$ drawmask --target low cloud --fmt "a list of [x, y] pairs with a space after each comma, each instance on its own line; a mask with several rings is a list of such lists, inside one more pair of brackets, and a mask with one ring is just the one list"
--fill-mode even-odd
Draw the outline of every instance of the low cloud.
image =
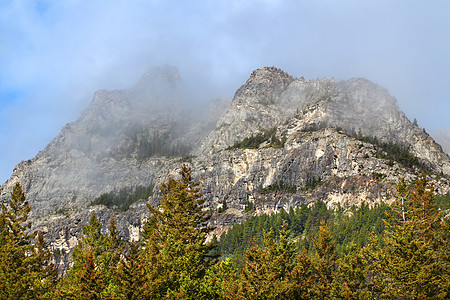
[[0, 178], [3, 182], [11, 173], [13, 166], [21, 160], [31, 158], [50, 141], [65, 123], [75, 120], [81, 111], [91, 101], [94, 90], [130, 88], [150, 66], [169, 64], [178, 67], [185, 83], [198, 93], [191, 98], [232, 97], [236, 89], [246, 80], [253, 69], [273, 65], [280, 67], [295, 76], [308, 78], [331, 77], [342, 79], [358, 76], [367, 78], [386, 87], [398, 100], [400, 106], [411, 119], [415, 117], [426, 128], [450, 128], [450, 122], [448, 118], [450, 89], [446, 80], [450, 66], [450, 45], [445, 37], [450, 36], [450, 21], [446, 13], [450, 7], [450, 3], [443, 1], [424, 3], [405, 1], [285, 1], [281, 0], [205, 1], [105, 1], [10, 0], [0, 3], [0, 139], [8, 144], [0, 151]]

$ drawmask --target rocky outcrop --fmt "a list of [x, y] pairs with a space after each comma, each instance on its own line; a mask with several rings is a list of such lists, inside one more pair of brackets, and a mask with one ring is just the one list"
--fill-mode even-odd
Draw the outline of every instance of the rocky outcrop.
[[[156, 206], [159, 202], [157, 187], [154, 196], [136, 203], [126, 212], [116, 212], [103, 206], [89, 206], [91, 200], [103, 193], [153, 183], [158, 186], [170, 176], [176, 176], [183, 163], [190, 164], [195, 179], [201, 181], [202, 191], [206, 198], [205, 207], [213, 213], [211, 223], [217, 226], [218, 233], [252, 215], [292, 208], [322, 200], [330, 206], [358, 205], [363, 202], [372, 203], [392, 199], [395, 184], [400, 177], [413, 178], [416, 170], [376, 156], [377, 146], [355, 139], [355, 133], [397, 143], [407, 148], [435, 173], [432, 178], [439, 193], [450, 190], [446, 176], [450, 176], [450, 159], [433, 139], [408, 120], [385, 89], [364, 79], [357, 78], [346, 81], [297, 79], [274, 67], [255, 70], [245, 84], [238, 89], [231, 103], [223, 99], [215, 99], [208, 105], [201, 106], [183, 102], [183, 90], [176, 68], [152, 68], [133, 89], [118, 91], [97, 91], [91, 104], [76, 122], [66, 125], [58, 136], [34, 158], [17, 165], [12, 176], [2, 187], [2, 196], [4, 200], [16, 181], [21, 183], [30, 202], [35, 226], [44, 230], [52, 248], [58, 253], [68, 252], [77, 242], [83, 226], [94, 209], [104, 224], [108, 223], [111, 215], [115, 213], [119, 230], [129, 239], [138, 239], [140, 226], [147, 216], [146, 201]], [[251, 149], [228, 148], [236, 142], [260, 134], [269, 129], [275, 134], [270, 139], [284, 141], [276, 145], [267, 139]], [[67, 263], [67, 257], [60, 262]]]

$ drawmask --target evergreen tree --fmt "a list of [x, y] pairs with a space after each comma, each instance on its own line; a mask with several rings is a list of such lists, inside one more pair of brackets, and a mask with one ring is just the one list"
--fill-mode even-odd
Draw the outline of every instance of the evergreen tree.
[[118, 265], [117, 275], [116, 280], [119, 291], [120, 298], [132, 300], [137, 299], [135, 300], [141, 299], [140, 293], [140, 289], [144, 283], [144, 276], [143, 269], [140, 262], [139, 255], [140, 254], [139, 250], [138, 245], [134, 243], [130, 243], [128, 248], [128, 253], [124, 254], [120, 261]]
[[[92, 300], [103, 299], [102, 293], [105, 288], [102, 274], [96, 267], [92, 250], [82, 251], [79, 255], [84, 255], [82, 261], [79, 256], [78, 258], [82, 263], [81, 267], [76, 269], [76, 273], [68, 285], [66, 280], [63, 286], [56, 291], [54, 298], [61, 299], [79, 300], [86, 299]], [[75, 269], [71, 269], [72, 273]]]
[[148, 205], [152, 215], [145, 224], [143, 234], [145, 238], [141, 255], [142, 263], [146, 278], [140, 293], [143, 298], [155, 299], [174, 298], [197, 299], [208, 298], [201, 286], [207, 271], [215, 260], [210, 254], [215, 245], [205, 242], [207, 233], [213, 229], [207, 225], [210, 215], [201, 208], [205, 200], [199, 191], [198, 183], [193, 181], [190, 169], [184, 165], [180, 172], [181, 178], [177, 180], [170, 177], [168, 183], [161, 186], [162, 200], [160, 207], [156, 208]]
[[339, 280], [343, 283], [344, 287], [344, 294], [346, 299], [369, 299], [371, 295], [368, 289], [368, 286], [366, 280], [366, 268], [367, 264], [361, 251], [361, 249], [357, 248], [356, 244], [350, 244], [347, 248], [347, 253], [343, 255], [339, 262], [339, 268], [338, 272]]
[[445, 299], [449, 297], [449, 267], [448, 252], [450, 247], [447, 222], [436, 209], [434, 205], [434, 186], [428, 182], [425, 174], [421, 175], [405, 190], [403, 182], [400, 182], [396, 201], [403, 201], [403, 204], [397, 202], [397, 206], [406, 207], [406, 214], [396, 215], [394, 210], [391, 216], [391, 221], [388, 225], [389, 229], [387, 238], [385, 239], [386, 247], [382, 249], [384, 285], [382, 286], [384, 295], [406, 299], [433, 298]]
[[208, 269], [206, 275], [203, 280], [202, 285], [203, 294], [208, 296], [207, 300], [208, 299], [238, 299], [239, 280], [237, 272], [232, 263], [231, 260], [228, 259], [213, 265], [212, 267]]
[[315, 298], [326, 299], [339, 296], [341, 291], [338, 283], [336, 279], [337, 267], [338, 267], [337, 260], [337, 254], [335, 250], [335, 244], [329, 231], [328, 228], [322, 220], [319, 230], [318, 237], [313, 240], [313, 245], [316, 253], [313, 258], [314, 280], [312, 291]]
[[[120, 237], [116, 228], [114, 216], [110, 220], [109, 233], [106, 235], [102, 233], [102, 225], [98, 220], [94, 212], [93, 212], [88, 224], [83, 227], [83, 235], [79, 243], [73, 252], [73, 265], [60, 284], [58, 295], [65, 298], [78, 299], [84, 299], [78, 297], [83, 294], [90, 297], [85, 299], [97, 299], [117, 296], [120, 290], [117, 280], [117, 270], [121, 255], [124, 248], [124, 243]], [[92, 294], [83, 290], [87, 287], [93, 290]]]
[[296, 257], [294, 268], [290, 273], [290, 277], [291, 285], [289, 295], [291, 299], [312, 299], [312, 289], [314, 280], [313, 275], [313, 269], [312, 262], [309, 256], [307, 255], [305, 249]]
[[[8, 205], [2, 204], [0, 220], [0, 299], [33, 299], [46, 297], [46, 295], [53, 286], [56, 280], [56, 270], [53, 264], [50, 263], [50, 254], [44, 241], [42, 233], [30, 232], [31, 224], [28, 220], [30, 209], [29, 205], [25, 198], [22, 188], [18, 182], [13, 188]], [[33, 245], [33, 239], [37, 239], [37, 243]]]
[[289, 237], [290, 232], [287, 228], [287, 223], [284, 222], [281, 228], [279, 242], [274, 237], [274, 233], [272, 229], [268, 232], [264, 234], [263, 247], [255, 244], [245, 253], [246, 257], [246, 261], [242, 273], [240, 291], [239, 296], [243, 299], [285, 299], [293, 296], [293, 284], [290, 277], [295, 265], [295, 254], [296, 250], [294, 242]]
[[[385, 283], [385, 278], [383, 272], [385, 267], [385, 262], [383, 249], [380, 245], [380, 239], [376, 235], [372, 233], [370, 237], [369, 242], [361, 249], [361, 253], [363, 257], [363, 261], [365, 266], [363, 272], [365, 275], [367, 290], [368, 290], [372, 299], [380, 297], [383, 287]], [[349, 276], [347, 273], [347, 279]]]

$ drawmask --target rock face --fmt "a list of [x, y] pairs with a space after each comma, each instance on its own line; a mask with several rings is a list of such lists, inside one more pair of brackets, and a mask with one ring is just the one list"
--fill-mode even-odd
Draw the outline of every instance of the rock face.
[[[200, 181], [206, 199], [205, 208], [214, 212], [210, 222], [218, 227], [217, 232], [252, 215], [286, 209], [321, 199], [329, 205], [355, 205], [390, 200], [394, 191], [394, 185], [402, 175], [412, 179], [416, 170], [376, 156], [378, 146], [355, 139], [355, 133], [366, 136], [375, 136], [380, 141], [396, 143], [408, 149], [435, 173], [432, 177], [439, 192], [450, 190], [446, 177], [450, 176], [450, 159], [433, 139], [408, 120], [385, 89], [364, 79], [357, 78], [346, 81], [297, 79], [279, 69], [272, 67], [255, 70], [245, 84], [238, 89], [231, 103], [222, 99], [215, 99], [209, 105], [197, 106], [183, 102], [183, 90], [180, 77], [174, 67], [152, 68], [133, 89], [118, 91], [97, 91], [91, 104], [76, 122], [66, 125], [55, 139], [33, 159], [19, 163], [10, 179], [1, 187], [2, 199], [6, 199], [15, 182], [19, 181], [23, 186], [31, 206], [35, 226], [44, 230], [53, 250], [59, 253], [68, 252], [74, 247], [91, 212], [95, 210], [104, 224], [109, 221], [114, 210], [101, 206], [89, 206], [91, 200], [103, 193], [153, 183], [158, 186], [170, 176], [176, 176], [183, 163], [190, 163], [195, 178]], [[118, 226], [125, 237], [138, 240], [140, 227], [147, 214], [146, 201], [158, 205], [158, 189], [153, 197], [137, 202], [127, 212], [115, 213]], [[251, 149], [236, 149], [230, 146], [249, 137], [260, 134], [271, 129], [272, 137]]]

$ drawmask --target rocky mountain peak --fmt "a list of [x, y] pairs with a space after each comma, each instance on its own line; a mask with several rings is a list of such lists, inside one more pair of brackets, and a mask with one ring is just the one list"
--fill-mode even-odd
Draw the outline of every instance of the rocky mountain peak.
[[250, 77], [242, 87], [238, 89], [234, 97], [234, 102], [244, 102], [241, 100], [245, 100], [245, 102], [252, 101], [265, 105], [273, 104], [274, 102], [280, 95], [295, 79], [290, 75], [278, 68], [274, 67], [264, 67], [264, 68], [255, 70], [251, 73]]
[[439, 146], [428, 135], [423, 133], [418, 127], [414, 126], [397, 105], [396, 100], [386, 89], [366, 79], [356, 78], [344, 81], [337, 81], [333, 79], [322, 79], [306, 81], [302, 79], [296, 79], [280, 69], [273, 67], [266, 67], [252, 72], [247, 82], [238, 89], [230, 107], [218, 123], [218, 128], [209, 135], [203, 142], [202, 149], [204, 153], [212, 153], [226, 148], [243, 139], [282, 125], [300, 112], [303, 126], [335, 127], [344, 129], [346, 133], [351, 134], [358, 132], [366, 136], [373, 136], [384, 142], [393, 142], [409, 149], [419, 158], [432, 163], [434, 167], [446, 174], [450, 174], [450, 162]]
[[[157, 103], [158, 107], [182, 103], [180, 98], [182, 94], [182, 80], [178, 70], [176, 67], [167, 65], [160, 67], [150, 67], [135, 86], [127, 91], [128, 95], [128, 99], [137, 105], [144, 105], [149, 104], [153, 106]], [[147, 107], [138, 107], [138, 110], [147, 110]]]
[[278, 80], [276, 81], [280, 82], [287, 79], [289, 80], [294, 78], [282, 69], [273, 66], [271, 67], [267, 67], [267, 66], [262, 68], [254, 70], [251, 74], [249, 79], [247, 82], [251, 81], [264, 80], [264, 79], [272, 81]]

